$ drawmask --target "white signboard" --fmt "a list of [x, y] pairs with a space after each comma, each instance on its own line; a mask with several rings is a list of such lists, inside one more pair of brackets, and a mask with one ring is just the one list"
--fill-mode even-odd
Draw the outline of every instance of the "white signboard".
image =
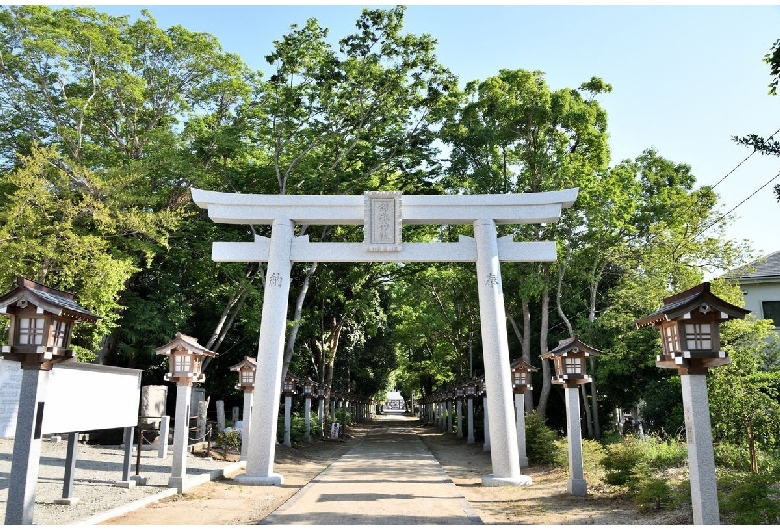
[[42, 425], [42, 434], [77, 432], [131, 426], [137, 425], [140, 399], [141, 377], [141, 370], [83, 363], [65, 363], [54, 366], [50, 374]]
[[8, 361], [0, 359], [0, 438], [11, 438], [15, 437], [16, 421], [18, 410], [18, 404], [22, 378], [21, 363], [13, 361]]
[[331, 439], [338, 439], [339, 435], [340, 424], [338, 423], [332, 423], [331, 426], [331, 431], [330, 435]]

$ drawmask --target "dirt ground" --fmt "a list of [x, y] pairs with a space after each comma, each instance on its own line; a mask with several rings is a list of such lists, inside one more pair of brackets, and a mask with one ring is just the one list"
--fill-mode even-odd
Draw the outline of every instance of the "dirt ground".
[[[630, 500], [590, 486], [586, 497], [571, 496], [566, 491], [567, 477], [559, 470], [541, 466], [524, 467], [521, 472], [532, 477], [532, 486], [482, 487], [481, 478], [491, 473], [490, 453], [483, 451], [480, 443], [470, 445], [453, 435], [445, 435], [430, 427], [418, 427], [418, 435], [439, 461], [453, 482], [460, 487], [466, 499], [485, 524], [538, 524], [542, 525], [593, 524], [604, 525], [693, 524], [689, 506], [675, 511], [659, 510], [639, 512]], [[181, 495], [175, 496], [103, 523], [111, 525], [164, 525], [185, 524], [208, 525], [234, 525], [255, 524], [277, 508], [362, 438], [374, 425], [365, 424], [351, 427], [346, 441], [318, 441], [292, 448], [277, 446], [274, 471], [283, 474], [285, 483], [281, 486], [245, 486], [231, 480], [232, 476], [198, 486]]]

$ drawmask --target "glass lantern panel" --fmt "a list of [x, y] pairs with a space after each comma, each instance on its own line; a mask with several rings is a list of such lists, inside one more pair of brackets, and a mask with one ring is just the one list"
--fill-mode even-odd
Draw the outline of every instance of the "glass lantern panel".
[[44, 318], [21, 318], [19, 321], [19, 325], [18, 344], [23, 345], [38, 345], [43, 344]]
[[54, 320], [54, 326], [52, 340], [52, 345], [61, 348], [65, 346], [68, 334], [69, 328], [68, 323], [61, 321]]
[[253, 371], [249, 370], [242, 370], [241, 373], [241, 383], [244, 384], [254, 384], [255, 375]]
[[686, 340], [688, 349], [701, 350], [712, 350], [711, 333], [711, 327], [710, 323], [697, 323], [695, 324], [686, 324], [685, 327]]
[[669, 355], [681, 351], [680, 343], [677, 328], [677, 322], [670, 322], [662, 326], [663, 345], [665, 353]]
[[174, 362], [174, 372], [179, 373], [184, 372], [182, 373], [190, 372], [191, 363], [191, 359], [190, 355], [186, 354], [178, 354], [173, 356]]
[[565, 373], [570, 374], [579, 374], [583, 373], [582, 368], [582, 358], [578, 357], [565, 357]]

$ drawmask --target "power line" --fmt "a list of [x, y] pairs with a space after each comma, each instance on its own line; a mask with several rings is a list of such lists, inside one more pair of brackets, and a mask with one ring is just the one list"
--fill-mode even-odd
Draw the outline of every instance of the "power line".
[[706, 231], [713, 226], [719, 222], [763, 189], [780, 176], [780, 172], [779, 172], [754, 191], [748, 196], [727, 212], [718, 217], [717, 219], [698, 232], [694, 237], [696, 237]]
[[[730, 171], [716, 183], [711, 187], [713, 189], [721, 183], [738, 169], [745, 162], [755, 154], [759, 150], [755, 149], [744, 159], [740, 162]], [[771, 140], [776, 134], [780, 133], [780, 129], [778, 129], [767, 138], [767, 139]]]

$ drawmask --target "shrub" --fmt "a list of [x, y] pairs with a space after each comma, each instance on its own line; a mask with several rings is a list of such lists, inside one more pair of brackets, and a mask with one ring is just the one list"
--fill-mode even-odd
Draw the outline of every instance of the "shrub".
[[[605, 450], [601, 443], [595, 440], [585, 439], [582, 442], [583, 474], [587, 481], [601, 480], [602, 471], [601, 462], [605, 455]], [[569, 467], [568, 456], [568, 438], [560, 438], [554, 442], [553, 465], [562, 468], [568, 472]]]
[[605, 468], [605, 473], [604, 480], [607, 484], [621, 486], [631, 486], [639, 481], [635, 468], [642, 460], [642, 451], [640, 446], [633, 437], [627, 435], [622, 443], [612, 444], [607, 447], [605, 456], [601, 459], [600, 464]]
[[[291, 443], [299, 443], [304, 440], [305, 432], [305, 419], [303, 415], [298, 412], [292, 412], [290, 422], [290, 439]], [[310, 436], [313, 438], [321, 435], [322, 431], [317, 413], [311, 415], [310, 420]], [[277, 427], [277, 442], [282, 443], [284, 439], [284, 414], [279, 415]]]
[[241, 446], [241, 441], [240, 432], [236, 430], [231, 430], [218, 433], [216, 437], [216, 445], [221, 448], [222, 457], [225, 458], [228, 452], [240, 452]]
[[525, 416], [526, 434], [526, 451], [530, 462], [536, 464], [554, 464], [554, 443], [558, 437], [556, 432], [546, 425], [544, 418], [534, 412]]
[[754, 474], [750, 473], [732, 473], [722, 478], [721, 483], [723, 491], [719, 498], [719, 502], [722, 515], [733, 524], [780, 524], [780, 504], [777, 499], [777, 493], [772, 487], [778, 478], [771, 474], [765, 473]]
[[658, 469], [664, 469], [682, 466], [687, 463], [687, 448], [686, 444], [678, 440], [665, 440], [657, 436], [647, 436], [643, 439], [637, 441], [642, 453], [642, 460], [648, 463], [650, 467]]
[[638, 480], [632, 494], [633, 499], [639, 506], [641, 510], [646, 510], [651, 508], [658, 509], [665, 507], [671, 507], [674, 498], [673, 493], [673, 489], [665, 479], [658, 477], [648, 476], [644, 476]]

